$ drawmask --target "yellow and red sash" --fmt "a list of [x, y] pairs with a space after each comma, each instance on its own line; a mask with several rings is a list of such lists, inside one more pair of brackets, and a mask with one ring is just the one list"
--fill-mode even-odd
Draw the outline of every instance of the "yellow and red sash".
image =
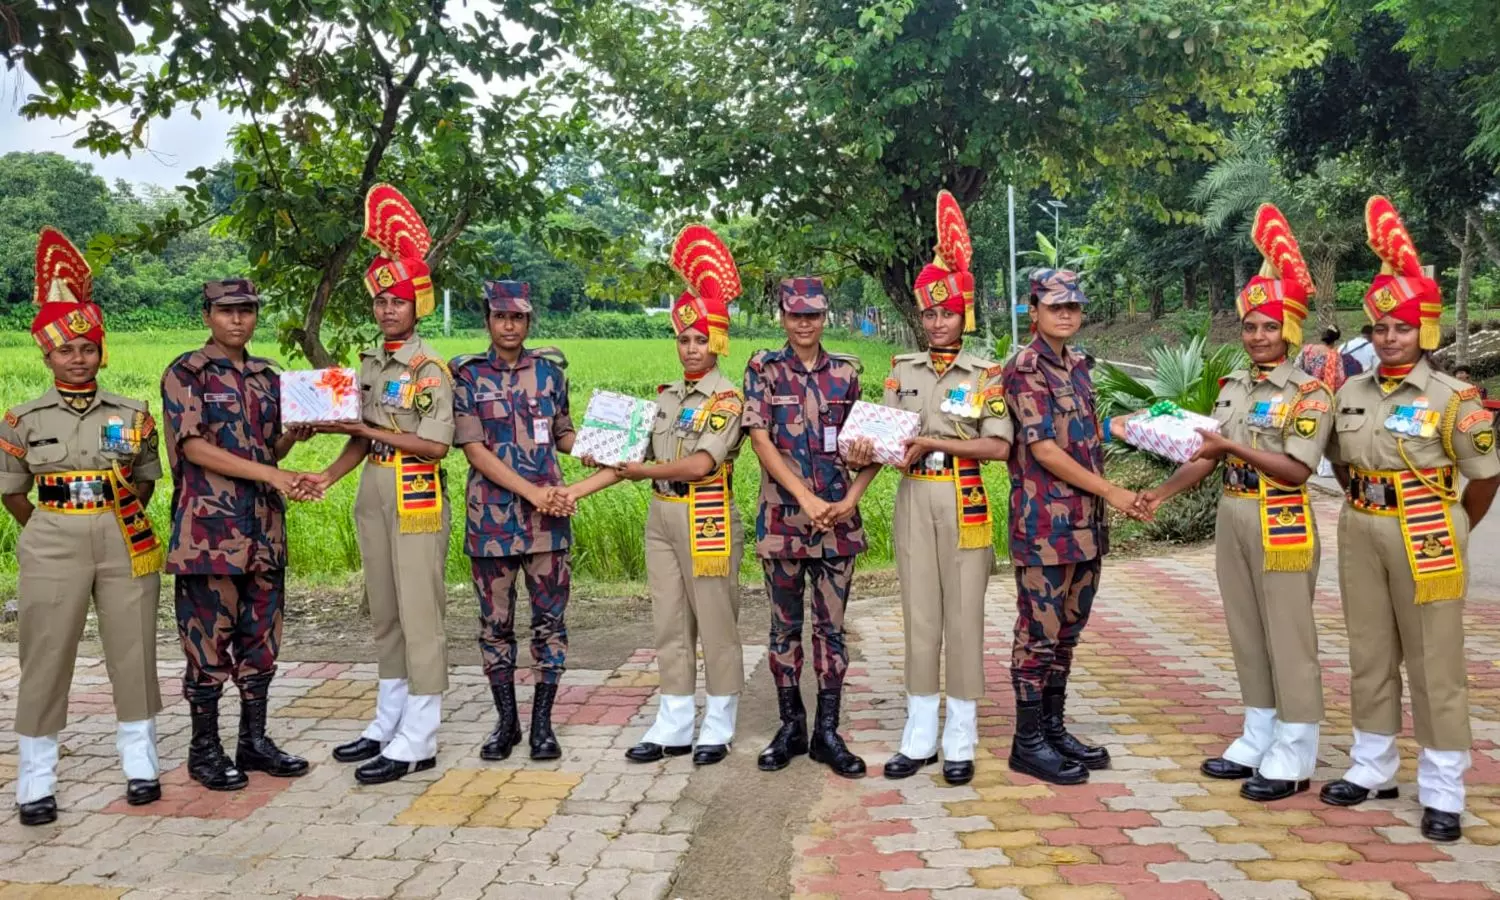
[[41, 474], [35, 476], [35, 483], [40, 487], [65, 487], [82, 482], [96, 482], [108, 485], [111, 495], [83, 500], [50, 500], [39, 498], [39, 505], [56, 512], [89, 515], [110, 511], [114, 513], [130, 556], [133, 576], [138, 577], [160, 571], [165, 562], [165, 548], [156, 535], [145, 510], [131, 484], [129, 470], [113, 462], [112, 469]]
[[434, 533], [440, 531], [443, 525], [441, 483], [438, 463], [396, 451], [397, 502], [400, 533]]
[[729, 515], [730, 506], [729, 502], [730, 492], [727, 467], [721, 467], [718, 472], [706, 479], [690, 483], [688, 499], [691, 524], [691, 553], [694, 577], [726, 577], [730, 574], [731, 542]]
[[1265, 571], [1306, 572], [1312, 567], [1316, 553], [1315, 537], [1306, 486], [1290, 487], [1274, 482], [1263, 471], [1260, 475], [1259, 503]]
[[[1399, 517], [1408, 562], [1415, 584], [1415, 602], [1419, 604], [1464, 598], [1466, 578], [1462, 557], [1458, 551], [1450, 510], [1455, 498], [1451, 467], [1437, 469], [1390, 471], [1351, 469], [1352, 476], [1366, 485], [1393, 487], [1396, 501], [1394, 515]], [[1374, 514], [1391, 515], [1392, 510], [1369, 503], [1363, 505], [1355, 503], [1353, 508]]]
[[939, 470], [927, 469], [921, 460], [905, 472], [905, 477], [926, 481], [951, 481], [955, 489], [960, 549], [972, 549], [989, 547], [993, 544], [992, 518], [986, 489], [982, 479], [982, 469], [979, 461], [957, 458], [953, 458]]

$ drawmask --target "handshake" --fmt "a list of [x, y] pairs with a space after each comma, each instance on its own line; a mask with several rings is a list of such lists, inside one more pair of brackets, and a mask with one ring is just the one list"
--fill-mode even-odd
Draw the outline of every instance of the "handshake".
[[324, 472], [301, 472], [277, 469], [270, 480], [270, 485], [287, 498], [298, 502], [318, 501], [323, 500], [330, 483], [330, 477]]

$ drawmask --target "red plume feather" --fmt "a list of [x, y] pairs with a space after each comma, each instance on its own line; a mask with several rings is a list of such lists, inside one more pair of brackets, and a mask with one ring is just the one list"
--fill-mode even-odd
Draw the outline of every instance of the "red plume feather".
[[1272, 204], [1266, 203], [1259, 208], [1252, 231], [1252, 240], [1267, 262], [1277, 270], [1278, 276], [1284, 281], [1295, 283], [1309, 296], [1316, 294], [1316, 287], [1289, 223], [1279, 209]]
[[957, 200], [949, 191], [943, 190], [937, 195], [936, 208], [937, 244], [935, 250], [942, 267], [955, 272], [968, 272], [973, 253], [972, 244], [965, 219]]
[[[34, 303], [39, 306], [49, 302], [59, 301], [91, 303], [92, 279], [91, 270], [85, 258], [69, 240], [53, 227], [47, 226], [42, 229], [36, 251]], [[71, 296], [55, 296], [60, 288], [66, 290]]]
[[370, 189], [366, 196], [364, 234], [381, 252], [384, 257], [393, 260], [424, 260], [431, 246], [431, 238], [427, 227], [414, 207], [396, 188], [388, 184], [377, 184]]
[[699, 297], [718, 299], [726, 305], [741, 293], [741, 285], [734, 259], [724, 242], [706, 225], [692, 224], [685, 227], [675, 240], [671, 258], [671, 266], [687, 283]]
[[1393, 204], [1385, 196], [1374, 196], [1368, 200], [1366, 210], [1366, 224], [1369, 245], [1376, 254], [1396, 275], [1413, 278], [1422, 276], [1422, 265], [1413, 241]]

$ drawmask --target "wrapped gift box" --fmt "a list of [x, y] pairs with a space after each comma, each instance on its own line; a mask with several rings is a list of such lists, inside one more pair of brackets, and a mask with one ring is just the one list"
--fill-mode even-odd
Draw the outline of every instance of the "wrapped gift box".
[[361, 400], [357, 372], [351, 368], [329, 368], [325, 369], [284, 371], [281, 375], [281, 415], [283, 425], [301, 425], [360, 422], [361, 418]]
[[852, 406], [838, 437], [837, 444], [841, 455], [847, 455], [849, 447], [857, 440], [868, 439], [874, 444], [874, 460], [886, 465], [900, 466], [903, 461], [907, 442], [920, 434], [920, 414], [857, 400]]
[[574, 439], [572, 455], [577, 458], [591, 457], [601, 465], [614, 466], [643, 460], [649, 447], [652, 424], [657, 412], [657, 403], [610, 391], [595, 389], [591, 394], [583, 420]]
[[1198, 428], [1217, 433], [1220, 429], [1219, 423], [1212, 418], [1183, 410], [1170, 402], [1163, 402], [1152, 406], [1146, 414], [1133, 417], [1126, 421], [1126, 442], [1136, 447], [1161, 456], [1180, 464], [1189, 461], [1201, 448], [1203, 441]]

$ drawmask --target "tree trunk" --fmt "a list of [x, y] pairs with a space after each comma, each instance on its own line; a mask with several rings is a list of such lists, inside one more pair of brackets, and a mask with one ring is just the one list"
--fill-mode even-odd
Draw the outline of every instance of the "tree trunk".
[[1336, 312], [1337, 290], [1336, 274], [1338, 257], [1335, 253], [1325, 252], [1314, 255], [1309, 266], [1317, 291], [1315, 299], [1316, 321], [1319, 329], [1327, 329], [1336, 326]]
[[[914, 269], [913, 265], [903, 260], [894, 260], [870, 274], [879, 279], [888, 298], [911, 332], [915, 349], [926, 349], [925, 333], [920, 324], [920, 318], [912, 285], [914, 280], [911, 274]], [[916, 263], [918, 269], [922, 263]]]
[[1221, 280], [1221, 274], [1211, 267], [1208, 279], [1206, 279], [1210, 317], [1223, 311], [1223, 288]]
[[1158, 283], [1150, 285], [1149, 292], [1149, 318], [1153, 321], [1160, 319], [1164, 314], [1164, 308], [1165, 300], [1163, 287]]
[[1476, 230], [1472, 218], [1466, 217], [1463, 236], [1461, 240], [1455, 230], [1444, 228], [1445, 234], [1459, 251], [1459, 271], [1455, 307], [1455, 348], [1451, 359], [1455, 365], [1466, 365], [1469, 361], [1469, 302], [1473, 276], [1477, 263]]
[[1487, 256], [1493, 265], [1500, 267], [1500, 245], [1484, 224], [1481, 210], [1470, 209], [1466, 216], [1466, 222], [1475, 232], [1479, 238]]
[[1198, 276], [1197, 267], [1189, 266], [1183, 270], [1183, 308], [1189, 310], [1196, 309], [1197, 305], [1198, 283]]
[[1233, 256], [1233, 281], [1231, 293], [1237, 296], [1239, 291], [1243, 289], [1248, 280], [1246, 273], [1245, 258], [1240, 254], [1236, 252]]

